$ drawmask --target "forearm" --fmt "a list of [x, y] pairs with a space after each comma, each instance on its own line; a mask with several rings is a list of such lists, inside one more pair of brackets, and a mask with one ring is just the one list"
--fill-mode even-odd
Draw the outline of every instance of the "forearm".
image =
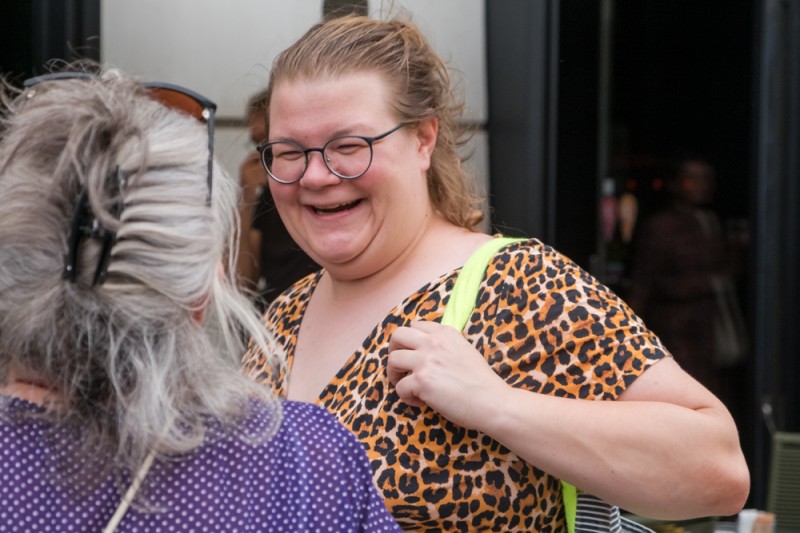
[[[740, 509], [747, 492], [741, 488], [749, 483], [733, 423], [724, 408], [711, 406], [695, 409], [659, 401], [600, 401], [564, 399], [507, 387], [493, 398], [490, 416], [483, 416], [480, 429], [494, 438], [531, 464], [584, 490], [630, 511], [656, 518], [680, 519], [701, 516], [734, 514]], [[512, 405], [513, 409], [501, 408]]]

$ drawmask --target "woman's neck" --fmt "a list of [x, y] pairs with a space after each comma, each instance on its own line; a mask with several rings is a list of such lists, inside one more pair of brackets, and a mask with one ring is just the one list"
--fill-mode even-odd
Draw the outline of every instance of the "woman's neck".
[[392, 293], [394, 288], [398, 293], [389, 298], [396, 299], [401, 296], [406, 296], [426, 283], [461, 266], [476, 248], [490, 236], [453, 225], [437, 217], [429, 227], [422, 233], [398, 256], [381, 269], [369, 275], [355, 279], [341, 279], [327, 270], [320, 283], [327, 285], [333, 300], [345, 301], [362, 297], [374, 298], [375, 293]]
[[54, 386], [35, 374], [27, 372], [26, 373], [18, 372], [13, 369], [9, 371], [8, 380], [5, 385], [0, 385], [0, 394], [15, 397], [26, 400], [39, 405], [44, 405], [57, 399], [57, 391]]

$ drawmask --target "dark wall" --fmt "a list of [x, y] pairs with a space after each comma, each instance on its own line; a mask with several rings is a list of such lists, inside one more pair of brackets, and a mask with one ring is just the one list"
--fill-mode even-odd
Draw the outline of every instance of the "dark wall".
[[598, 109], [600, 50], [600, 17], [599, 2], [588, 3], [583, 0], [563, 0], [561, 4], [559, 26], [558, 97], [557, 160], [556, 221], [554, 246], [587, 270], [592, 270], [592, 258], [596, 253], [597, 218], [598, 128]]
[[100, 0], [4, 0], [0, 20], [0, 70], [12, 81], [19, 82], [32, 75], [41, 74], [47, 71], [47, 63], [54, 59], [69, 61], [84, 59], [98, 60], [100, 56]]
[[493, 210], [492, 224], [496, 230], [510, 235], [533, 236], [550, 242], [554, 228], [553, 217], [555, 202], [549, 197], [554, 193], [555, 163], [553, 155], [555, 144], [555, 76], [551, 74], [557, 65], [554, 59], [557, 43], [553, 38], [553, 19], [557, 20], [557, 2], [553, 0], [534, 2], [527, 0], [510, 0], [499, 2], [486, 1], [489, 115], [486, 128], [489, 136], [491, 205]]
[[[640, 203], [640, 220], [644, 219], [658, 208], [665, 194], [655, 186], [665, 179], [665, 163], [674, 153], [685, 152], [706, 156], [718, 171], [714, 207], [728, 228], [738, 228], [741, 258], [737, 286], [749, 333], [753, 337], [758, 325], [751, 294], [755, 273], [755, 224], [753, 194], [759, 179], [756, 174], [756, 121], [755, 106], [757, 1], [731, 2], [724, 0], [693, 1], [689, 0], [615, 0], [613, 66], [611, 98], [613, 137], [611, 173], [634, 183]], [[756, 409], [761, 399], [753, 376], [762, 364], [763, 345], [753, 343], [747, 361], [724, 373], [725, 387], [721, 397], [731, 411], [741, 432], [743, 448], [754, 473], [754, 486], [763, 486], [764, 465], [752, 436], [764, 426]], [[758, 505], [757, 489], [752, 504]]]
[[[542, 237], [588, 269], [597, 248], [598, 148], [598, 118], [600, 47], [600, 4], [576, 0], [531, 2], [521, 1], [487, 2], [489, 93], [490, 174], [496, 229]], [[704, 154], [716, 165], [720, 182], [715, 205], [724, 218], [747, 218], [750, 207], [748, 199], [752, 178], [752, 143], [754, 6], [752, 2], [707, 1], [621, 0], [614, 2], [610, 86], [611, 174], [653, 177], [659, 162], [679, 149]]]
[[494, 229], [507, 234], [533, 236], [553, 245], [587, 269], [595, 252], [596, 218], [598, 38], [598, 8], [589, 8], [582, 0], [542, 1], [517, 0], [486, 3], [488, 61], [490, 182]]
[[2, 16], [0, 16], [0, 72], [14, 78], [18, 75], [28, 77], [33, 61], [32, 11], [30, 1], [22, 0], [7, 0], [2, 7]]
[[[756, 401], [752, 407], [755, 417], [759, 416], [762, 402], [771, 406], [775, 428], [780, 431], [800, 432], [800, 388], [797, 383], [800, 378], [800, 313], [798, 306], [800, 295], [800, 144], [800, 3], [777, 0], [759, 0], [758, 26], [757, 108], [755, 113], [757, 137], [756, 145], [755, 185], [752, 200], [754, 207], [754, 245], [753, 266], [755, 273], [751, 300], [755, 319], [754, 341], [756, 361], [753, 367]], [[758, 424], [750, 438], [755, 440], [757, 463], [760, 469], [754, 477], [752, 492], [756, 505], [763, 506], [767, 497], [767, 473], [771, 443], [765, 424]]]

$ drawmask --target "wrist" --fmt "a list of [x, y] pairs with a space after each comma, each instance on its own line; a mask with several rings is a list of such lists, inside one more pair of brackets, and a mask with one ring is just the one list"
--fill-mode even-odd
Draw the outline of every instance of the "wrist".
[[509, 413], [513, 410], [508, 407], [515, 404], [515, 389], [498, 377], [497, 383], [484, 392], [481, 397], [485, 399], [481, 402], [476, 419], [476, 429], [494, 438], [498, 435], [503, 434], [505, 428], [511, 423], [509, 420]]

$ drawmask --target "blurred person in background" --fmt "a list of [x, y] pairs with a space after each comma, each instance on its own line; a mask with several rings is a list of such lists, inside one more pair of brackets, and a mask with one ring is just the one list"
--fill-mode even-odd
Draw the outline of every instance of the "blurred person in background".
[[686, 371], [719, 396], [724, 392], [723, 370], [742, 361], [748, 351], [745, 327], [733, 283], [736, 260], [730, 253], [720, 219], [712, 207], [717, 176], [715, 168], [705, 159], [696, 155], [680, 154], [673, 157], [668, 164], [665, 186], [668, 197], [666, 205], [645, 220], [636, 238], [631, 274], [631, 285], [627, 300], [631, 306], [659, 336], [678, 362]]

